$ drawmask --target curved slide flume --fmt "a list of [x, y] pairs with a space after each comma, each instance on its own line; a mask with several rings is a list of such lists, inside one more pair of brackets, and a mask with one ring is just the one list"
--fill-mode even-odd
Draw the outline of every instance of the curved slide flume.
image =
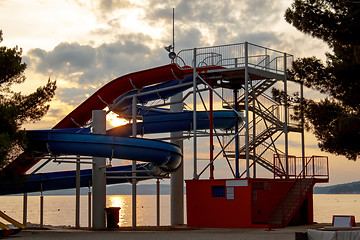
[[[97, 135], [88, 133], [80, 133], [76, 130], [71, 129], [79, 125], [83, 125], [90, 119], [92, 110], [102, 109], [108, 104], [112, 104], [116, 98], [125, 94], [133, 89], [140, 89], [145, 86], [183, 78], [193, 71], [186, 69], [180, 69], [174, 64], [164, 66], [130, 74], [117, 78], [100, 89], [67, 116], [51, 130], [26, 131], [29, 141], [23, 160], [19, 159], [11, 164], [16, 173], [22, 175], [40, 160], [32, 158], [33, 154], [39, 156], [44, 153], [50, 153], [54, 155], [73, 155], [92, 156], [135, 160], [150, 163], [137, 165], [140, 168], [150, 170], [157, 176], [173, 171], [181, 164], [182, 154], [177, 146], [166, 142], [140, 138], [118, 137], [122, 136], [129, 136], [128, 132], [130, 125], [108, 131], [107, 135]], [[144, 117], [144, 122], [139, 124], [140, 134], [147, 133], [155, 133], [177, 131], [191, 131], [192, 112], [184, 112], [182, 113], [167, 113], [163, 116], [157, 114]], [[52, 180], [53, 173], [48, 173], [46, 179], [40, 177], [41, 181], [52, 181], [51, 189], [60, 189], [74, 187], [75, 171], [61, 172]], [[215, 128], [229, 129], [234, 125], [234, 114], [226, 111], [214, 112], [214, 122]], [[36, 184], [41, 174], [18, 176], [23, 188], [11, 189], [12, 193], [24, 192], [24, 178], [30, 186], [34, 182], [34, 188], [25, 188], [27, 192], [34, 191], [39, 191], [40, 184]], [[202, 129], [208, 129], [210, 124], [206, 112], [198, 112], [198, 122]], [[70, 185], [60, 184], [65, 182], [64, 178], [57, 176], [65, 176]], [[0, 189], [0, 196], [8, 191]], [[111, 183], [123, 182], [125, 180], [118, 180]], [[164, 88], [167, 84], [157, 84]], [[127, 166], [115, 167], [118, 168], [127, 168]]]
[[[175, 80], [173, 79], [182, 79], [189, 75], [190, 73], [188, 69], [180, 69], [177, 65], [172, 63], [172, 64], [162, 66], [132, 73], [116, 78], [103, 86], [76, 108], [57, 124], [52, 129], [60, 129], [77, 128], [86, 124], [91, 118], [92, 114], [92, 110], [102, 110], [107, 106], [113, 104], [114, 100], [120, 96], [132, 90], [137, 89], [139, 90], [146, 86]], [[40, 159], [34, 159], [32, 153], [25, 152], [12, 162], [3, 170], [6, 175], [19, 175], [24, 174], [32, 167], [40, 161]]]
[[156, 140], [125, 137], [115, 137], [103, 135], [68, 133], [49, 131], [43, 131], [27, 131], [27, 137], [32, 140], [28, 144], [27, 149], [37, 152], [50, 153], [53, 155], [75, 155], [88, 156], [134, 160], [145, 162], [149, 162], [160, 168], [161, 170], [169, 172], [174, 171], [180, 165], [182, 158], [182, 154], [178, 146], [173, 144]]
[[[137, 164], [137, 170], [146, 170], [149, 172], [137, 174], [139, 176], [164, 176], [168, 172], [175, 170], [178, 165], [181, 161], [181, 152], [177, 146], [169, 143], [156, 140], [137, 138], [132, 138], [126, 137], [131, 134], [131, 124], [109, 129], [105, 135], [94, 135], [90, 133], [90, 128], [45, 130], [27, 131], [27, 135], [31, 140], [27, 146], [28, 150], [37, 153], [50, 152], [55, 155], [68, 154], [119, 158], [133, 160], [131, 159], [140, 160], [149, 163]], [[63, 171], [59, 172], [53, 172], [19, 176], [15, 179], [16, 183], [11, 179], [2, 179], [0, 186], [0, 195], [40, 191], [41, 185], [43, 190], [51, 190], [73, 188], [75, 187], [75, 171]], [[138, 131], [146, 134], [176, 131], [190, 131], [192, 127], [192, 112], [182, 112], [178, 113], [166, 113], [150, 115], [144, 118], [144, 121], [138, 127]], [[214, 127], [217, 129], [228, 129], [234, 127], [234, 113], [230, 111], [214, 111]], [[199, 129], [209, 129], [209, 120], [206, 112], [197, 112], [198, 118], [197, 124]], [[91, 169], [81, 170], [81, 187], [88, 187], [92, 180], [91, 175]], [[108, 171], [130, 171], [132, 166], [118, 166], [105, 169]], [[113, 184], [127, 182], [130, 180], [125, 178], [122, 179], [108, 179], [106, 184]], [[129, 176], [130, 174], [121, 173], [115, 176]]]

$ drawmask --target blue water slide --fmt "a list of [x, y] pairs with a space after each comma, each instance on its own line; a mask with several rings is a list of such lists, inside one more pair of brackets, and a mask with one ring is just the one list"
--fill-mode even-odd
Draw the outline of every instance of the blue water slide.
[[[28, 142], [27, 149], [34, 152], [50, 153], [54, 155], [73, 155], [90, 156], [125, 159], [146, 162], [138, 165], [138, 169], [148, 170], [152, 176], [161, 176], [176, 169], [181, 164], [182, 156], [179, 148], [175, 145], [161, 141], [138, 138], [128, 138], [132, 133], [132, 124], [127, 124], [107, 131], [106, 135], [99, 135], [91, 134], [90, 128], [72, 129], [62, 129], [27, 131]], [[141, 135], [145, 134], [181, 131], [191, 131], [193, 123], [193, 112], [170, 112], [163, 109], [159, 111], [150, 110], [143, 110], [139, 109], [137, 113], [143, 116], [143, 122], [137, 123], [137, 134]], [[7, 183], [3, 178], [0, 183], [0, 195], [12, 193], [39, 191], [41, 183], [46, 190], [75, 188], [75, 171], [57, 172], [18, 176], [19, 184]], [[147, 87], [139, 91], [133, 90], [117, 98], [112, 106], [111, 110], [118, 113], [124, 111], [131, 114], [132, 95], [137, 94], [138, 103], [145, 104], [149, 101], [160, 99], [166, 99], [178, 93], [189, 89], [192, 85], [193, 77], [188, 77], [181, 81], [175, 80]], [[231, 111], [213, 111], [214, 129], [229, 129], [234, 126], [235, 113]], [[197, 112], [197, 130], [209, 129], [209, 117], [207, 112]], [[81, 171], [81, 186], [88, 186], [91, 176], [91, 169]], [[107, 184], [121, 183], [127, 181], [126, 174], [122, 173], [125, 178], [119, 179], [108, 179]], [[111, 167], [111, 171], [123, 171], [130, 170], [132, 166]]]
[[176, 170], [180, 164], [182, 159], [182, 154], [178, 146], [170, 143], [155, 140], [139, 138], [117, 137], [93, 134], [66, 133], [58, 131], [44, 130], [36, 130], [34, 131], [27, 131], [27, 137], [29, 141], [26, 147], [27, 150], [34, 152], [50, 153], [53, 155], [74, 155], [89, 156], [135, 160], [145, 162], [149, 162], [163, 170], [169, 172]]
[[[181, 162], [182, 155], [178, 146], [162, 141], [139, 138], [132, 138], [126, 137], [131, 135], [132, 126], [130, 124], [111, 129], [107, 131], [106, 135], [99, 135], [91, 134], [91, 128], [61, 129], [27, 131], [28, 142], [27, 149], [33, 152], [50, 153], [53, 155], [76, 155], [126, 159], [148, 162], [144, 164], [138, 164], [137, 170], [148, 170], [148, 173], [136, 174], [139, 176], [163, 176], [168, 172], [175, 170]], [[62, 171], [60, 172], [41, 173], [37, 174], [19, 176], [15, 179], [5, 178], [0, 179], [0, 195], [40, 191], [41, 187], [45, 190], [51, 190], [73, 188], [75, 187], [75, 171]], [[192, 130], [193, 112], [181, 112], [177, 113], [152, 111], [144, 115], [144, 122], [137, 124], [138, 133], [142, 132], [146, 134], [179, 131], [188, 131]], [[214, 127], [218, 129], [228, 129], [234, 127], [234, 113], [230, 111], [214, 111], [213, 115], [214, 119]], [[198, 129], [209, 129], [209, 118], [206, 112], [197, 112], [197, 125]], [[81, 170], [81, 187], [87, 187], [91, 181], [91, 169]], [[127, 171], [131, 170], [131, 166], [121, 166], [106, 169], [112, 171]], [[107, 184], [123, 183], [129, 180], [125, 179], [108, 179]], [[126, 176], [130, 174], [123, 173], [114, 176]]]
[[193, 79], [192, 77], [187, 77], [181, 81], [179, 80], [175, 80], [146, 87], [140, 90], [133, 90], [123, 95], [118, 97], [114, 102], [113, 106], [111, 108], [112, 111], [119, 113], [128, 107], [132, 105], [132, 96], [137, 94], [137, 102], [141, 104], [145, 104], [150, 101], [160, 99], [166, 99], [176, 94], [184, 91], [192, 87], [192, 83]]
[[[182, 131], [191, 131], [193, 128], [193, 112], [186, 111], [188, 112], [167, 112], [149, 113], [143, 116], [143, 122], [137, 123], [137, 134], [142, 135], [146, 134], [159, 133], [173, 132]], [[213, 121], [215, 129], [220, 129], [227, 130], [233, 128], [235, 124], [235, 113], [232, 111], [213, 111]], [[132, 124], [127, 124], [123, 126], [116, 127], [107, 131], [107, 135], [112, 136], [130, 136], [132, 133]], [[209, 129], [209, 117], [207, 112], [197, 112], [197, 129], [202, 130]]]
[[[34, 174], [30, 175], [10, 176], [6, 178], [2, 178], [0, 181], [0, 195], [17, 194], [27, 192], [38, 192], [42, 189], [44, 191], [64, 189], [75, 188], [76, 184], [76, 180], [75, 171], [71, 170], [71, 171], [50, 172]], [[120, 171], [123, 173], [116, 173], [108, 174], [108, 176], [123, 177], [114, 179], [107, 178], [107, 184], [116, 184], [120, 183], [131, 182], [131, 173], [124, 173], [124, 172], [133, 170], [131, 165], [127, 165], [125, 166], [107, 167], [106, 172], [116, 172]], [[136, 174], [137, 177], [164, 176], [165, 173], [154, 167], [154, 165], [147, 163], [137, 164], [136, 169], [139, 170], [146, 170]], [[85, 169], [80, 171], [80, 186], [85, 187], [92, 186], [92, 169]]]

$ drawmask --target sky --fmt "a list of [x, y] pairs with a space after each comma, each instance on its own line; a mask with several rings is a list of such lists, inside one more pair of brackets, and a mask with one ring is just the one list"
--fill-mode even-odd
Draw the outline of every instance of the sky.
[[[172, 8], [175, 8], [175, 52], [183, 49], [245, 42], [245, 41], [289, 53], [297, 57], [315, 56], [325, 61], [325, 52], [330, 50], [322, 41], [312, 38], [298, 31], [284, 20], [284, 11], [292, 4], [291, 0], [274, 0], [270, 1], [258, 0], [191, 0], [69, 0], [0, 0], [0, 28], [3, 32], [3, 41], [0, 45], [10, 47], [19, 46], [23, 51], [23, 60], [27, 65], [26, 75], [27, 81], [14, 89], [25, 94], [33, 91], [38, 87], [45, 84], [49, 78], [57, 81], [58, 87], [49, 112], [40, 122], [25, 125], [26, 129], [48, 129], [53, 126], [100, 87], [111, 80], [125, 74], [170, 63], [164, 47], [172, 43]], [[307, 155], [328, 155], [330, 163], [330, 184], [350, 182], [359, 180], [360, 163], [346, 160], [345, 158], [322, 152], [318, 149], [316, 140], [309, 132], [306, 136]], [[299, 137], [293, 137], [290, 149], [299, 155]], [[305, 97], [320, 98], [321, 94], [305, 89]], [[186, 160], [185, 178], [191, 178], [191, 162]], [[185, 152], [185, 158], [193, 153]]]

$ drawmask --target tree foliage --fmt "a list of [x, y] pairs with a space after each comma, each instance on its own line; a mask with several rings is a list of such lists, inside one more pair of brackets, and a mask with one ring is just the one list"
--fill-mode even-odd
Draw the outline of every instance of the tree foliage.
[[[322, 40], [329, 46], [333, 53], [326, 53], [326, 64], [314, 57], [301, 58], [294, 61], [292, 69], [288, 71], [289, 79], [302, 83], [306, 86], [319, 91], [328, 97], [319, 101], [308, 99], [300, 99], [296, 96], [289, 99], [301, 104], [297, 107], [294, 118], [299, 119], [304, 115], [307, 129], [312, 131], [318, 140], [320, 149], [339, 155], [343, 155], [352, 160], [356, 160], [360, 152], [360, 73], [360, 5], [355, 1], [333, 0], [295, 0], [285, 14], [285, 20], [301, 31]], [[279, 100], [282, 93], [273, 89], [273, 94]]]
[[[49, 108], [48, 102], [52, 99], [55, 93], [56, 86], [56, 82], [49, 79], [46, 85], [38, 88], [35, 92], [28, 95], [24, 95], [13, 91], [11, 87], [15, 84], [23, 83], [26, 79], [24, 73], [26, 68], [26, 64], [22, 62], [22, 50], [17, 47], [9, 48], [2, 46], [0, 49], [0, 169], [16, 156], [25, 140], [24, 132], [20, 129], [21, 125], [28, 122], [33, 122], [38, 120], [45, 115]], [[0, 29], [0, 43], [3, 39], [2, 36], [2, 32]]]

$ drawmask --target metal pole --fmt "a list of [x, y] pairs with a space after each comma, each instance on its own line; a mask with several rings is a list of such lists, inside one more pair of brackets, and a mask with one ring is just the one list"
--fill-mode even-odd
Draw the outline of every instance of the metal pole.
[[[237, 134], [239, 130], [238, 127], [238, 116], [236, 113], [235, 118], [235, 155], [235, 178], [240, 178], [240, 174], [239, 159], [239, 135]], [[238, 95], [237, 97], [238, 90], [236, 89], [235, 88], [233, 92], [234, 100], [234, 106], [236, 110], [237, 112], [238, 110]]]
[[43, 213], [44, 209], [43, 207], [44, 201], [43, 197], [44, 199], [42, 187], [42, 182], [41, 184], [41, 188], [40, 203], [40, 228], [43, 228]]
[[[176, 226], [184, 224], [184, 167], [184, 163], [182, 162], [179, 168], [175, 172], [171, 173], [170, 184], [171, 182], [171, 226]], [[181, 101], [183, 98], [183, 93], [181, 92], [171, 97], [170, 100], [171, 103], [178, 102], [177, 104], [173, 104], [169, 107], [171, 112], [182, 112], [183, 108], [183, 104]], [[183, 154], [183, 140], [179, 140], [183, 137], [183, 132], [171, 132], [170, 134], [171, 138], [170, 142], [179, 146]]]
[[92, 203], [91, 195], [90, 180], [89, 180], [88, 195], [88, 226], [90, 229], [91, 225], [91, 201]]
[[209, 117], [210, 118], [209, 123], [210, 127], [209, 125], [210, 137], [209, 135], [210, 141], [210, 174], [209, 179], [214, 179], [214, 168], [213, 159], [214, 151], [213, 134], [213, 93], [211, 89], [209, 89], [209, 102], [210, 106]]
[[245, 136], [246, 156], [246, 178], [250, 178], [249, 165], [249, 112], [248, 89], [249, 80], [248, 67], [248, 42], [245, 42], [245, 128], [246, 132]]
[[172, 49], [174, 53], [175, 51], [175, 47], [174, 32], [174, 22], [175, 12], [174, 11], [175, 11], [173, 7], [173, 44], [172, 43], [173, 49]]
[[[255, 98], [253, 98], [253, 128], [253, 142], [255, 142], [256, 134], [256, 121], [255, 106], [256, 108], [255, 103]], [[256, 146], [253, 146], [253, 178], [256, 178]]]
[[160, 225], [160, 181], [158, 178], [156, 182], [157, 190], [157, 202], [156, 200], [157, 204], [157, 227], [161, 226]]
[[[132, 227], [136, 228], [136, 195], [137, 197], [136, 189], [137, 191], [136, 186], [137, 181], [136, 178], [136, 162], [134, 159], [132, 162], [132, 172], [133, 170], [132, 177], [133, 177], [132, 182]], [[137, 122], [136, 124], [137, 118], [137, 97], [138, 96], [134, 95], [132, 101], [132, 137], [136, 138], [137, 132]]]
[[[306, 174], [304, 170], [305, 166], [305, 139], [304, 126], [305, 122], [304, 117], [304, 112], [303, 107], [304, 106], [300, 105], [301, 109], [301, 140], [302, 158], [302, 162], [303, 176], [305, 179]], [[300, 83], [300, 92], [301, 104], [303, 104], [304, 97], [303, 94], [303, 83]]]
[[196, 48], [194, 48], [193, 65], [193, 152], [194, 168], [193, 177], [194, 179], [198, 179], [197, 170], [197, 124], [196, 105], [196, 86], [197, 88], [196, 81], [197, 77], [196, 66], [196, 56], [197, 56], [196, 52]]
[[288, 154], [288, 115], [287, 96], [287, 83], [286, 68], [287, 70], [286, 62], [287, 56], [285, 52], [284, 54], [284, 92], [285, 96], [284, 101], [284, 116], [285, 118], [284, 123], [284, 127], [285, 145], [285, 156], [286, 178], [288, 178], [289, 171]]
[[76, 198], [75, 215], [75, 228], [80, 228], [80, 167], [80, 156], [77, 156], [76, 169]]
[[27, 222], [27, 203], [28, 197], [27, 199], [28, 194], [26, 193], [24, 193], [23, 198], [23, 224], [26, 228]]
[[[92, 203], [93, 211], [93, 225], [92, 223], [94, 229], [105, 229], [105, 219], [106, 197], [106, 179], [105, 172], [106, 158], [98, 157], [93, 157], [94, 164], [93, 165], [92, 175], [93, 197], [93, 205]], [[92, 115], [92, 128], [93, 134], [106, 134], [106, 112], [102, 110], [93, 110]]]

